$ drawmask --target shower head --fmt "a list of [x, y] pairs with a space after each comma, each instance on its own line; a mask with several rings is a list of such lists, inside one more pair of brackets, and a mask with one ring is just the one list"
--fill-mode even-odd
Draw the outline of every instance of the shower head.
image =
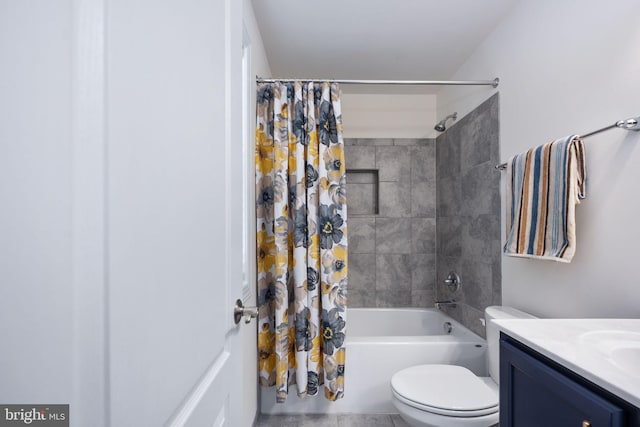
[[457, 118], [457, 112], [455, 112], [447, 116], [435, 125], [434, 129], [439, 132], [443, 132], [447, 129], [446, 128], [445, 124], [447, 120], [451, 118], [454, 120], [458, 119]]
[[435, 125], [434, 129], [439, 132], [444, 132], [446, 129], [444, 120]]

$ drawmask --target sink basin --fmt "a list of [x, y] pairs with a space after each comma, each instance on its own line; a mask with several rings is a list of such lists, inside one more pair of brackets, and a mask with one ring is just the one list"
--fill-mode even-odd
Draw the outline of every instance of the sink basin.
[[640, 378], [640, 346], [635, 347], [622, 347], [612, 351], [610, 359], [611, 359], [612, 363], [622, 370], [629, 373], [629, 374]]
[[640, 332], [612, 330], [589, 331], [581, 335], [580, 340], [582, 344], [598, 352], [610, 363], [619, 369], [630, 375], [640, 378]]

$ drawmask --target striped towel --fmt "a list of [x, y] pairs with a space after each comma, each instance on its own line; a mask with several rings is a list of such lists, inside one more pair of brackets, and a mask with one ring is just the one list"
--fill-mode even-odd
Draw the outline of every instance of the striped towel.
[[506, 229], [507, 233], [504, 253], [510, 256], [547, 259], [569, 263], [575, 252], [576, 241], [575, 226], [575, 206], [586, 196], [585, 177], [585, 156], [583, 142], [578, 136], [572, 135], [546, 144], [513, 157], [507, 162]]

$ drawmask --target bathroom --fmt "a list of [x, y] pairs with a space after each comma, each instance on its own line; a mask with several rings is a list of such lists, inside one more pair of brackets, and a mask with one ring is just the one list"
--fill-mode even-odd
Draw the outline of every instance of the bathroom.
[[[255, 77], [363, 80], [499, 80], [499, 87], [450, 85], [439, 86], [341, 85], [346, 168], [362, 171], [349, 174], [349, 193], [357, 197], [349, 213], [350, 307], [433, 309], [436, 301], [456, 301], [441, 307], [454, 324], [471, 330], [470, 347], [486, 351], [483, 311], [489, 305], [505, 305], [544, 319], [640, 318], [635, 244], [640, 232], [633, 219], [640, 206], [634, 186], [640, 177], [639, 133], [615, 129], [585, 139], [588, 196], [576, 208], [577, 250], [570, 264], [504, 257], [506, 176], [493, 167], [528, 149], [566, 135], [586, 133], [638, 114], [640, 58], [633, 49], [640, 43], [636, 1], [507, 0], [443, 2], [324, 2], [322, 8], [289, 0], [165, 1], [58, 0], [39, 4], [5, 1], [0, 8], [0, 53], [12, 67], [0, 67], [6, 91], [0, 100], [0, 165], [3, 199], [9, 207], [0, 214], [0, 233], [6, 243], [0, 253], [0, 332], [8, 344], [0, 355], [0, 404], [69, 405], [71, 426], [280, 425], [405, 425], [397, 413], [335, 412], [322, 394], [304, 399], [320, 408], [280, 415], [266, 399], [270, 389], [257, 386], [257, 321], [232, 323], [234, 301], [257, 306], [254, 229], [253, 142], [255, 119]], [[356, 369], [347, 350], [344, 400], [349, 399], [349, 377]], [[329, 23], [310, 40], [293, 36], [314, 30], [313, 19]], [[452, 270], [460, 275], [460, 290], [450, 290], [444, 281]], [[398, 356], [371, 355], [380, 366]], [[433, 127], [453, 112], [443, 133]], [[291, 385], [286, 403], [300, 401]], [[335, 51], [312, 54], [323, 43]], [[281, 31], [278, 13], [290, 28]]]

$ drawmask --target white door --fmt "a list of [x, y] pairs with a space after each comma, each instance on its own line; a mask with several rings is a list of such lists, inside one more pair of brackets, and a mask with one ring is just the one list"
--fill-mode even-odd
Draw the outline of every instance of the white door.
[[0, 403], [29, 404], [70, 403], [71, 427], [241, 426], [242, 404], [238, 327], [232, 321], [233, 302], [242, 294], [242, 183], [241, 108], [242, 2], [233, 0], [53, 0], [45, 2], [0, 1], [0, 62], [12, 65], [0, 68], [3, 94], [0, 98], [0, 247], [0, 332], [4, 342], [0, 356]]
[[242, 295], [242, 176], [241, 101], [242, 33], [241, 2], [234, 0], [109, 0], [107, 7], [107, 232], [109, 296], [110, 425], [115, 426], [241, 426], [241, 396], [238, 329], [232, 320], [233, 302]]

